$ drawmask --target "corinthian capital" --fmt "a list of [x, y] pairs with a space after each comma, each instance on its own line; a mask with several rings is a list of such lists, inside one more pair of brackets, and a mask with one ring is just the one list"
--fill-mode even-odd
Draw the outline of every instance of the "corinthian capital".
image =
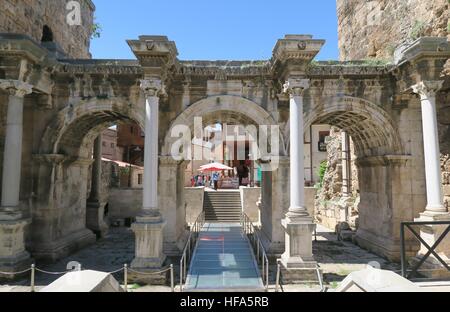
[[435, 97], [437, 92], [442, 88], [443, 84], [444, 81], [421, 81], [421, 82], [413, 86], [412, 85], [413, 92], [421, 96], [421, 98], [426, 98]]
[[161, 80], [157, 79], [143, 79], [140, 86], [146, 96], [154, 97], [159, 95], [159, 94], [162, 90], [162, 84]]
[[33, 86], [29, 84], [22, 81], [16, 80], [7, 80], [1, 79], [0, 82], [0, 89], [2, 89], [6, 91], [11, 95], [19, 97], [23, 97], [28, 94], [31, 94]]
[[284, 92], [289, 94], [292, 96], [303, 96], [305, 90], [309, 89], [310, 85], [310, 81], [309, 79], [289, 78], [288, 80], [283, 87], [284, 87]]

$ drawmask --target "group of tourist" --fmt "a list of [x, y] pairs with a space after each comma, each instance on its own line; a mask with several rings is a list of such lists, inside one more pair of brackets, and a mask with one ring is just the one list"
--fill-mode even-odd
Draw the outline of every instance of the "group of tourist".
[[[213, 188], [217, 191], [222, 184], [226, 180], [231, 178], [226, 176], [222, 173], [214, 172], [209, 175], [202, 174], [196, 175], [191, 177], [191, 187], [209, 187]], [[244, 163], [240, 163], [237, 167], [234, 168], [234, 172], [239, 183], [236, 187], [245, 185], [244, 181], [249, 178], [249, 169]]]
[[215, 172], [210, 175], [204, 175], [204, 174], [193, 176], [191, 179], [191, 186], [194, 187], [201, 187], [199, 186], [211, 187], [215, 189], [216, 190], [218, 190], [220, 180], [223, 179], [223, 174], [217, 173], [219, 172]]

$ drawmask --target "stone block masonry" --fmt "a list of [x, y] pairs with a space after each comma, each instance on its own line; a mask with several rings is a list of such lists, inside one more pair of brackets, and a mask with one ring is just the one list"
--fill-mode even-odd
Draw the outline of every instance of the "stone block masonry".
[[340, 60], [354, 60], [374, 57], [388, 59], [392, 58], [394, 48], [403, 43], [416, 39], [420, 36], [426, 36], [447, 37], [447, 32], [449, 12], [448, 8], [449, 4], [448, 0], [435, 0], [431, 1], [413, 0], [408, 1], [398, 0], [376, 0], [372, 1], [360, 0], [337, 0]]
[[43, 36], [43, 30], [45, 25], [49, 27], [53, 35], [53, 41], [59, 44], [64, 52], [71, 58], [91, 58], [89, 51], [94, 14], [95, 7], [91, 0], [77, 0], [80, 4], [81, 12], [80, 11], [82, 25], [77, 25], [71, 26], [66, 21], [66, 16], [72, 11], [66, 9], [67, 0], [40, 0], [38, 6], [35, 0], [0, 0], [0, 33], [15, 33], [27, 35], [40, 43]]

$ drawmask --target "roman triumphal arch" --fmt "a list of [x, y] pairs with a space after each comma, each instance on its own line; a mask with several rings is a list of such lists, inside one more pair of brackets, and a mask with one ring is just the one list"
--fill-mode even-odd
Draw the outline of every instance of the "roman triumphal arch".
[[[159, 270], [164, 264], [167, 256], [180, 256], [189, 230], [186, 218], [184, 172], [189, 159], [172, 157], [172, 146], [180, 138], [171, 131], [178, 125], [193, 131], [195, 117], [203, 117], [205, 124], [221, 122], [260, 126], [275, 126], [279, 129], [276, 167], [272, 159], [261, 157], [257, 160], [267, 168], [262, 175], [260, 205], [260, 235], [269, 254], [280, 258], [287, 271], [316, 267], [312, 247], [313, 217], [306, 206], [304, 188], [304, 131], [312, 124], [330, 124], [348, 133], [355, 145], [361, 196], [359, 226], [356, 240], [361, 246], [394, 260], [399, 260], [400, 222], [423, 218], [448, 218], [440, 189], [439, 147], [437, 141], [436, 111], [444, 104], [438, 101], [449, 89], [450, 82], [441, 73], [450, 53], [448, 42], [438, 38], [421, 38], [405, 49], [396, 64], [366, 62], [313, 62], [325, 42], [308, 35], [288, 35], [277, 42], [271, 60], [255, 61], [180, 61], [175, 43], [162, 36], [144, 36], [127, 41], [137, 60], [87, 60], [59, 59], [39, 44], [24, 36], [0, 36], [0, 134], [2, 149], [0, 153], [2, 181], [0, 219], [0, 271], [15, 271], [29, 263], [31, 258], [56, 260], [94, 241], [95, 235], [103, 231], [102, 210], [105, 204], [100, 195], [91, 196], [97, 203], [89, 202], [87, 191], [95, 192], [100, 182], [95, 140], [102, 130], [120, 120], [131, 120], [140, 125], [145, 135], [144, 172], [142, 210], [132, 227], [136, 237], [135, 258], [131, 267], [141, 270]], [[419, 247], [409, 242], [408, 253], [415, 254]]]

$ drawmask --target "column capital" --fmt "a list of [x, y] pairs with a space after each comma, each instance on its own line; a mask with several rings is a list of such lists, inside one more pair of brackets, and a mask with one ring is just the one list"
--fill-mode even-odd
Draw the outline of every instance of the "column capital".
[[426, 98], [435, 97], [437, 92], [442, 88], [444, 81], [442, 80], [437, 80], [435, 81], [422, 81], [417, 84], [412, 86], [413, 92], [419, 95], [423, 98]]
[[163, 88], [161, 79], [156, 78], [151, 78], [147, 79], [142, 79], [141, 82], [140, 87], [143, 91], [146, 96], [149, 97], [155, 97], [159, 95]]
[[11, 95], [19, 97], [23, 97], [28, 94], [31, 94], [33, 86], [25, 82], [17, 80], [10, 80], [0, 79], [0, 89], [2, 89], [6, 91]]
[[290, 94], [292, 96], [303, 96], [304, 92], [305, 91], [310, 88], [310, 81], [309, 79], [299, 78], [289, 78], [286, 82], [283, 87], [284, 91], [284, 93]]

